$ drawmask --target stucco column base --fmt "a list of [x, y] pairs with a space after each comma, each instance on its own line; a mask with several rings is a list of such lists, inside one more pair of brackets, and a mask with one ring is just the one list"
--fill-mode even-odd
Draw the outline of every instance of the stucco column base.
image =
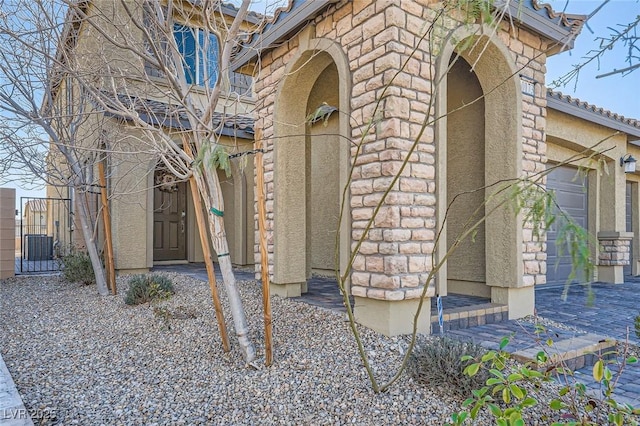
[[508, 305], [509, 319], [518, 319], [534, 314], [535, 302], [535, 291], [534, 286], [527, 286], [529, 287], [515, 288], [491, 287], [491, 302], [506, 305]]
[[[357, 322], [362, 325], [387, 336], [394, 336], [412, 333], [414, 316], [418, 307], [419, 299], [414, 299], [395, 301], [380, 300], [360, 297], [354, 297], [355, 305], [354, 315]], [[418, 328], [418, 332], [424, 334], [430, 334], [430, 321], [431, 313], [430, 298], [425, 298], [419, 319]]]
[[306, 290], [306, 283], [294, 283], [278, 284], [271, 282], [270, 285], [270, 290], [271, 294], [284, 298], [300, 297], [304, 290]]
[[10, 250], [0, 250], [0, 279], [5, 279], [10, 278], [15, 276], [15, 248]]
[[0, 279], [14, 277], [16, 240], [15, 205], [16, 198], [15, 189], [9, 188], [0, 188]]
[[623, 266], [616, 265], [614, 266], [604, 266], [602, 265], [597, 267], [597, 271], [598, 281], [606, 283], [615, 284], [620, 284], [624, 283], [624, 273]]

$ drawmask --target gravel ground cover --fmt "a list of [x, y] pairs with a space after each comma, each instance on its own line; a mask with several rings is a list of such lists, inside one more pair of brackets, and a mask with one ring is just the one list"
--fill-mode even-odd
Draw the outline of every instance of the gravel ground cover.
[[[27, 407], [32, 410], [54, 413], [53, 418], [43, 419], [44, 424], [122, 425], [261, 424], [350, 424], [367, 425], [400, 424], [442, 425], [461, 404], [444, 389], [430, 391], [406, 374], [386, 393], [374, 394], [356, 350], [355, 343], [343, 314], [288, 299], [273, 298], [275, 365], [257, 371], [246, 367], [234, 338], [231, 352], [227, 354], [222, 351], [207, 283], [182, 275], [166, 274], [174, 280], [176, 293], [170, 300], [162, 303], [168, 312], [179, 313], [167, 322], [157, 316], [150, 305], [126, 306], [122, 295], [127, 288], [125, 276], [118, 279], [119, 296], [99, 297], [93, 287], [83, 287], [66, 282], [60, 277], [20, 277], [0, 282], [0, 350]], [[406, 347], [405, 338], [387, 338], [363, 328], [362, 333], [366, 347], [381, 382], [395, 372]], [[254, 281], [239, 283], [259, 358], [263, 356], [261, 290]], [[544, 411], [539, 411], [527, 424], [547, 424]], [[220, 289], [229, 325], [231, 321], [224, 295]], [[493, 424], [487, 417], [480, 419], [477, 424]]]

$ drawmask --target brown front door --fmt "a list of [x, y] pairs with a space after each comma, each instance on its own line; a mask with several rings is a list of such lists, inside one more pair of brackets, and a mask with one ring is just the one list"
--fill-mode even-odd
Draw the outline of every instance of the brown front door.
[[160, 187], [154, 188], [154, 261], [175, 260], [186, 260], [186, 183], [177, 183], [173, 190]]

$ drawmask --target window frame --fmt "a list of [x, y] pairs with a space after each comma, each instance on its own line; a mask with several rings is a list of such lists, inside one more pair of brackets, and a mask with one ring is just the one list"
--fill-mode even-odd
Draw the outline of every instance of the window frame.
[[213, 32], [179, 23], [173, 23], [173, 36], [182, 59], [182, 65], [187, 83], [199, 87], [214, 88], [218, 82], [220, 75], [219, 59], [220, 55], [220, 44], [218, 35]]

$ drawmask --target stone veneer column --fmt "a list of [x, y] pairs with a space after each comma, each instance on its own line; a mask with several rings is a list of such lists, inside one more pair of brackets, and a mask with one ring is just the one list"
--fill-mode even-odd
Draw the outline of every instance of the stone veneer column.
[[0, 188], [0, 279], [13, 277], [15, 272], [15, 246], [16, 242], [15, 205], [16, 198], [15, 189], [4, 188]]
[[610, 173], [600, 175], [600, 193], [598, 209], [600, 225], [597, 234], [599, 244], [597, 256], [597, 281], [616, 284], [624, 282], [624, 267], [630, 263], [630, 245], [634, 234], [626, 231], [625, 205], [626, 201], [626, 176], [623, 169], [619, 165], [617, 159], [624, 155], [624, 148], [612, 154], [613, 160], [608, 163]]
[[630, 251], [633, 234], [632, 232], [599, 232], [597, 236], [600, 248], [598, 256], [598, 281], [617, 284], [624, 282], [624, 274], [623, 267], [630, 264]]
[[[545, 81], [545, 73], [547, 42], [539, 36], [523, 28], [518, 28], [516, 38], [507, 27], [507, 23], [501, 23], [503, 30], [498, 36], [509, 49], [522, 77], [536, 82], [533, 96], [522, 94], [522, 119], [521, 123], [522, 133], [522, 175], [531, 177], [545, 170], [547, 160], [546, 127], [547, 107]], [[538, 238], [533, 234], [533, 223], [527, 222], [522, 225], [522, 284], [513, 283], [509, 288], [492, 287], [492, 302], [508, 304], [509, 319], [515, 319], [534, 314], [535, 306], [535, 285], [546, 283], [547, 257], [544, 241], [547, 237]]]
[[[409, 156], [408, 162], [397, 182], [384, 200], [369, 232], [365, 236], [354, 263], [351, 278], [351, 292], [355, 299], [355, 316], [359, 323], [388, 335], [409, 333], [425, 286], [429, 285], [417, 330], [428, 334], [430, 325], [430, 305], [427, 298], [434, 296], [435, 287], [426, 281], [431, 267], [436, 229], [435, 214], [435, 165], [433, 127], [422, 128], [429, 106], [433, 69], [429, 61], [416, 59], [430, 56], [423, 49], [412, 58], [408, 57], [418, 40], [418, 33], [430, 11], [417, 4], [407, 5], [387, 4], [386, 9], [370, 17], [363, 29], [364, 39], [359, 47], [360, 55], [349, 55], [353, 71], [352, 107], [354, 116], [361, 119], [361, 125], [353, 128], [352, 138], [355, 143], [362, 142], [362, 147], [356, 162], [351, 186], [352, 236], [355, 244], [363, 235], [364, 229], [394, 177], [401, 170], [403, 161]], [[411, 148], [417, 138], [418, 144], [412, 153]], [[357, 151], [354, 146], [351, 153], [353, 160]], [[377, 100], [383, 100], [376, 110]], [[370, 120], [376, 124], [369, 127]], [[406, 67], [399, 71], [406, 61]]]

